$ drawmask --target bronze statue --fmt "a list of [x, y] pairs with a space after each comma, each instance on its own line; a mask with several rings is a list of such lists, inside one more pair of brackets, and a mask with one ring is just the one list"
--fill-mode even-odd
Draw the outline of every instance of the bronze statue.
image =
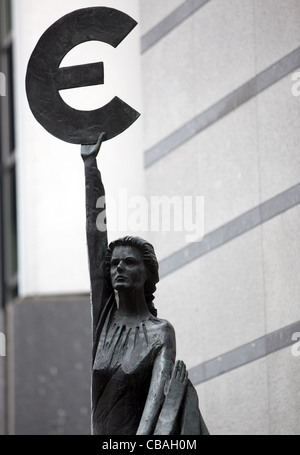
[[192, 435], [209, 434], [198, 408], [198, 398], [195, 390], [188, 378], [185, 365], [180, 361], [175, 362], [176, 350], [174, 329], [169, 322], [158, 318], [153, 302], [156, 284], [159, 280], [158, 271], [158, 263], [152, 245], [138, 237], [127, 237], [114, 241], [108, 247], [106, 227], [99, 230], [96, 225], [96, 220], [101, 210], [96, 208], [97, 200], [105, 194], [96, 159], [105, 135], [101, 134], [96, 145], [83, 145], [80, 150], [85, 165], [86, 195], [87, 238], [91, 287], [91, 297], [93, 320], [92, 416], [93, 435]]
[[[92, 430], [95, 435], [191, 435], [209, 434], [199, 410], [197, 393], [188, 378], [184, 363], [175, 360], [176, 350], [174, 329], [169, 322], [158, 318], [153, 302], [158, 277], [158, 264], [153, 247], [146, 241], [137, 237], [126, 237], [108, 245], [106, 228], [98, 230], [96, 220], [100, 212], [97, 208], [97, 200], [104, 196], [104, 188], [96, 160], [103, 140], [108, 140], [123, 132], [141, 115], [117, 97], [105, 106], [94, 111], [77, 111], [66, 104], [59, 95], [59, 90], [104, 83], [102, 62], [65, 68], [60, 67], [63, 57], [75, 46], [83, 42], [95, 40], [102, 41], [116, 48], [138, 23], [123, 12], [108, 7], [91, 7], [71, 12], [57, 21], [42, 35], [29, 60], [26, 78], [26, 90], [30, 107], [35, 117], [51, 134], [69, 143], [82, 144], [91, 144], [99, 140], [95, 145], [81, 145], [81, 152], [85, 167], [87, 232], [93, 324], [92, 416]], [[106, 132], [99, 136], [98, 131]]]

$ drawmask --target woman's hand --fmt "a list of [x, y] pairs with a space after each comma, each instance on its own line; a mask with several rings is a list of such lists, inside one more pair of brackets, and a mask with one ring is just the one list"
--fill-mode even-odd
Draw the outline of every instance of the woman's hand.
[[102, 143], [105, 138], [105, 133], [101, 133], [96, 144], [86, 145], [82, 145], [81, 148], [81, 155], [83, 159], [90, 157], [92, 157], [96, 158], [100, 150]]

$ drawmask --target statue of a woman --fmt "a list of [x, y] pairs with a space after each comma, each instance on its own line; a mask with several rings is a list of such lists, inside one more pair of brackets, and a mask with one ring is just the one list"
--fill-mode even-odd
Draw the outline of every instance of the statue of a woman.
[[96, 207], [98, 199], [104, 196], [104, 189], [96, 159], [105, 135], [101, 133], [97, 144], [81, 146], [81, 154], [85, 165], [87, 236], [91, 290], [93, 325], [92, 411], [92, 430], [94, 435], [186, 435], [209, 434], [198, 408], [198, 398], [196, 392], [188, 378], [184, 362], [175, 361], [176, 351], [174, 330], [170, 323], [157, 317], [157, 312], [153, 304], [155, 286], [158, 281], [158, 264], [153, 247], [146, 241], [137, 237], [126, 237], [107, 245], [107, 229], [98, 229], [96, 223], [100, 210]]

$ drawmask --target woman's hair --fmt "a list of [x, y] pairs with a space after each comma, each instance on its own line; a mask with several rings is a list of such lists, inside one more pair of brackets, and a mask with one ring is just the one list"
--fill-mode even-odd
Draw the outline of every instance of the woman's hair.
[[135, 237], [127, 236], [111, 242], [107, 249], [105, 260], [107, 276], [108, 276], [110, 280], [110, 272], [111, 260], [113, 251], [116, 246], [131, 246], [137, 248], [141, 252], [148, 276], [144, 286], [145, 299], [149, 310], [156, 318], [157, 314], [157, 311], [153, 303], [154, 298], [154, 293], [156, 289], [156, 285], [159, 281], [159, 277], [158, 270], [159, 266], [158, 263], [153, 246], [149, 242], [139, 237]]

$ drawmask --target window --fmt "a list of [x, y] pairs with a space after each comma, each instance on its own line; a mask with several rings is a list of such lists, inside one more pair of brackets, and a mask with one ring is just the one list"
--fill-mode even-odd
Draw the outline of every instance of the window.
[[0, 300], [2, 306], [15, 298], [18, 294], [18, 275], [17, 244], [16, 175], [15, 142], [14, 107], [13, 60], [12, 23], [11, 4], [11, 0], [0, 0], [0, 61], [1, 83], [2, 83], [0, 101], [0, 257], [0, 285], [1, 289]]

